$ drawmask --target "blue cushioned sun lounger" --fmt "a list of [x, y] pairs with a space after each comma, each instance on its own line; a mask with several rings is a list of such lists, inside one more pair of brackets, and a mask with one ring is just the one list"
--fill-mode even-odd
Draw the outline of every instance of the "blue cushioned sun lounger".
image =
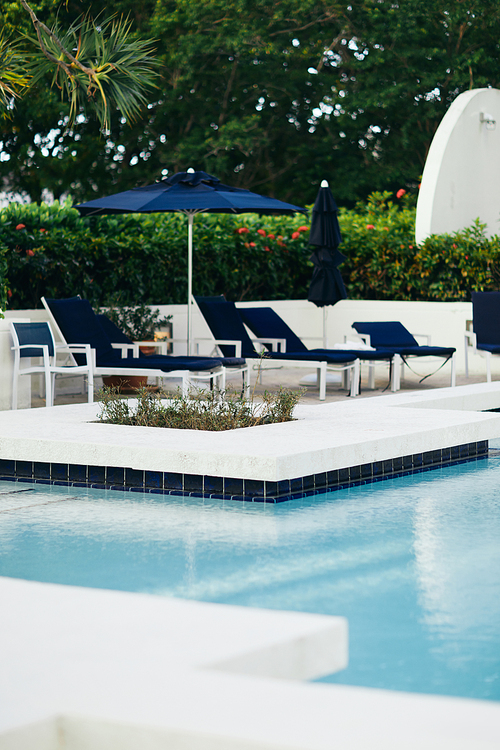
[[279, 367], [316, 367], [319, 373], [320, 400], [324, 400], [326, 396], [326, 371], [333, 369], [348, 372], [350, 376], [350, 395], [354, 396], [358, 394], [359, 374], [359, 359], [350, 352], [340, 351], [322, 352], [318, 354], [302, 349], [298, 351], [268, 351], [264, 360], [261, 355], [256, 349], [245, 328], [239, 311], [235, 306], [234, 302], [227, 302], [223, 296], [217, 297], [195, 297], [198, 306], [210, 329], [219, 348], [224, 355], [228, 356], [236, 352], [247, 359], [260, 360], [258, 367], [262, 370]]
[[465, 331], [465, 362], [466, 374], [468, 378], [468, 354], [471, 349], [473, 353], [481, 355], [486, 360], [487, 382], [491, 382], [491, 355], [500, 355], [500, 292], [473, 292], [471, 296], [473, 313], [473, 331]]
[[[302, 341], [276, 312], [271, 307], [246, 307], [237, 309], [243, 321], [254, 334], [260, 339], [284, 340], [286, 347], [286, 352], [293, 352], [299, 356], [315, 356], [319, 358], [323, 356], [334, 356], [340, 353], [362, 361], [372, 363], [386, 360], [391, 365], [394, 355], [392, 351], [383, 349], [372, 351], [365, 349], [326, 349], [320, 348], [308, 349]], [[266, 348], [270, 349], [269, 343]]]
[[[50, 314], [65, 343], [90, 345], [94, 356], [94, 375], [149, 375], [161, 378], [169, 376], [182, 379], [184, 393], [188, 391], [192, 380], [203, 379], [207, 380], [219, 379], [221, 387], [225, 387], [223, 358], [193, 357], [182, 357], [165, 355], [130, 357], [123, 358], [121, 352], [113, 346], [110, 339], [88, 301], [77, 297], [65, 299], [42, 299], [43, 304]], [[81, 355], [75, 354], [75, 359], [79, 365], [79, 359]]]
[[[452, 347], [442, 347], [426, 345], [419, 345], [415, 338], [404, 325], [397, 321], [390, 321], [386, 322], [353, 322], [353, 328], [361, 335], [368, 337], [367, 342], [377, 349], [389, 350], [400, 356], [404, 364], [408, 364], [407, 359], [411, 357], [420, 357], [431, 356], [445, 359], [440, 368], [449, 361], [451, 362], [451, 386], [455, 386], [455, 355], [456, 349]], [[432, 373], [423, 378], [429, 377]]]

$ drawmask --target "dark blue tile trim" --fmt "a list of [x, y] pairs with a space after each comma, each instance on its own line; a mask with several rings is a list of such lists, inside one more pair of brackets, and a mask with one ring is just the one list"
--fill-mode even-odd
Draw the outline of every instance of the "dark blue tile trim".
[[472, 443], [355, 466], [279, 481], [264, 481], [227, 477], [219, 477], [133, 469], [129, 467], [110, 467], [19, 461], [0, 459], [0, 481], [32, 482], [64, 486], [85, 487], [189, 497], [239, 500], [246, 502], [277, 503], [375, 482], [484, 458], [488, 456], [488, 440]]

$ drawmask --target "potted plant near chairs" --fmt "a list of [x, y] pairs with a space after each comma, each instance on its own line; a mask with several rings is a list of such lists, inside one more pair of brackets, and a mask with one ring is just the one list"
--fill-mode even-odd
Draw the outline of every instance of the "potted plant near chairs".
[[[146, 304], [132, 306], [120, 306], [113, 303], [111, 306], [100, 311], [119, 328], [122, 333], [132, 341], [154, 342], [158, 329], [163, 328], [167, 339], [172, 337], [172, 329], [171, 316], [162, 317], [159, 309], [153, 310]], [[121, 392], [134, 392], [138, 389], [147, 385], [147, 376], [124, 376], [114, 375], [103, 377], [104, 385], [118, 387]], [[141, 354], [148, 356], [154, 354], [156, 350], [153, 345], [145, 344], [139, 347]]]

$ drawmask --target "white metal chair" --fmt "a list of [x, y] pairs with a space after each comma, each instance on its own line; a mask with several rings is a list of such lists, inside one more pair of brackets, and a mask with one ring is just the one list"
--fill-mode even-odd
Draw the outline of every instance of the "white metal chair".
[[[55, 378], [55, 374], [87, 374], [88, 402], [93, 403], [94, 385], [91, 349], [90, 345], [79, 345], [55, 344], [53, 334], [48, 322], [12, 322], [10, 325], [13, 342], [14, 360], [12, 396], [12, 410], [17, 409], [18, 393], [18, 380], [20, 376], [41, 373], [45, 375], [45, 398], [47, 407], [53, 407]], [[71, 355], [75, 353], [85, 356], [85, 364], [81, 365], [76, 364], [72, 358], [72, 363], [58, 366], [56, 362], [56, 355], [59, 350]], [[42, 362], [36, 365], [29, 364], [21, 368], [21, 359], [41, 358]]]

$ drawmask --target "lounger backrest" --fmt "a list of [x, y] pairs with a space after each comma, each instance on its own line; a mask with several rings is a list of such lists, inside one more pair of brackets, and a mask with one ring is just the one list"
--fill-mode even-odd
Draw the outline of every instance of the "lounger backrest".
[[112, 343], [120, 343], [133, 344], [133, 341], [105, 314], [97, 314], [97, 318], [102, 326], [104, 331], [107, 335]]
[[48, 345], [48, 353], [50, 357], [54, 357], [54, 339], [48, 322], [13, 322], [12, 326], [14, 330], [13, 334], [17, 337], [18, 346], [33, 345], [34, 349], [20, 349], [19, 354], [21, 358], [34, 357], [42, 357], [42, 351], [39, 347], [43, 345]]
[[[79, 297], [73, 297], [66, 299], [46, 299], [47, 304], [59, 327], [65, 339], [68, 344], [89, 344], [96, 352], [97, 364], [101, 358], [118, 359], [120, 355], [112, 348], [110, 340], [88, 301]], [[85, 363], [85, 356], [76, 354], [75, 358], [80, 365]]]
[[359, 322], [353, 323], [353, 327], [358, 333], [370, 335], [370, 344], [376, 348], [386, 348], [390, 349], [402, 347], [419, 347], [418, 343], [404, 325], [396, 321], [389, 322]]
[[[238, 311], [243, 321], [258, 338], [286, 339], [286, 352], [308, 352], [307, 348], [291, 329], [273, 309], [268, 307], [253, 307], [251, 308], [238, 308]], [[272, 351], [272, 345], [266, 344], [267, 349]]]
[[473, 319], [473, 329], [476, 334], [478, 344], [500, 344], [500, 292], [472, 292]]
[[[258, 356], [251, 340], [244, 326], [238, 311], [233, 302], [229, 302], [222, 297], [195, 297], [197, 304], [213, 335], [216, 340], [224, 339], [229, 340], [241, 341], [242, 345], [242, 349], [241, 356], [250, 358]], [[229, 345], [220, 345], [219, 347], [225, 356], [230, 357], [234, 356], [234, 347]]]

